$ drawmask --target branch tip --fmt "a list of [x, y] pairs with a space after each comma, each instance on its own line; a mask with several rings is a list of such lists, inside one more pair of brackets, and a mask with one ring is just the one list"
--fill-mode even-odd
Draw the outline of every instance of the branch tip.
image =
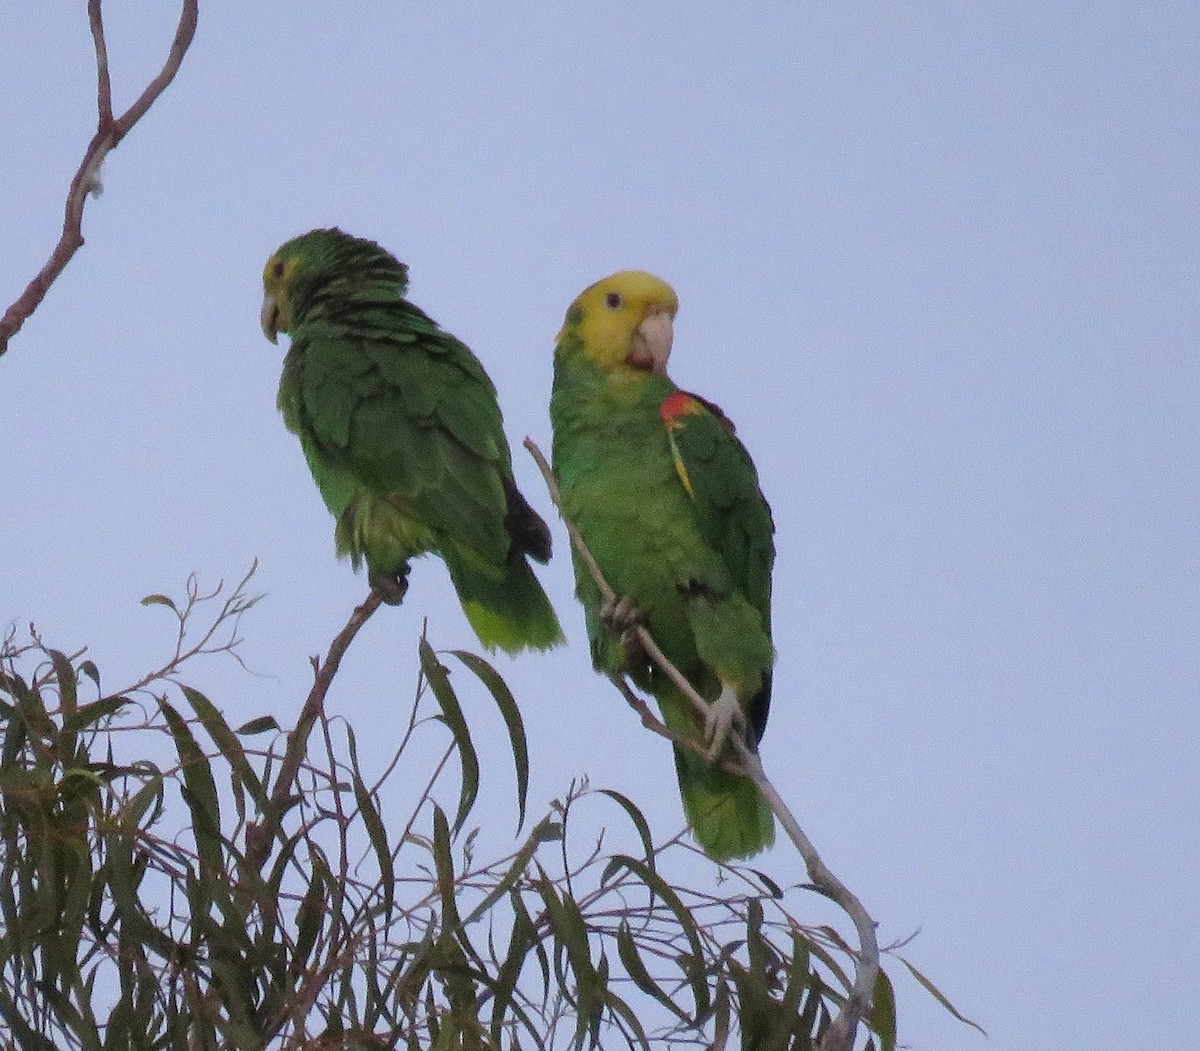
[[180, 18], [174, 38], [163, 67], [138, 98], [120, 118], [114, 118], [107, 48], [100, 0], [88, 0], [88, 17], [95, 50], [97, 77], [97, 128], [72, 179], [66, 198], [62, 233], [48, 260], [0, 319], [0, 357], [6, 352], [10, 341], [39, 306], [51, 287], [84, 242], [81, 228], [87, 196], [99, 196], [102, 187], [99, 172], [105, 158], [144, 115], [173, 80], [194, 37], [198, 21], [198, 0], [182, 0]]

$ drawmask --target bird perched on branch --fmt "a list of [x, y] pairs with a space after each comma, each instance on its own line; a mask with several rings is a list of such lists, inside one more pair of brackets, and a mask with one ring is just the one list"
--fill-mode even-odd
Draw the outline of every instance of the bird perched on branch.
[[431, 551], [443, 558], [467, 618], [484, 646], [512, 651], [549, 648], [563, 640], [557, 618], [526, 557], [545, 563], [552, 553], [549, 530], [516, 487], [494, 386], [473, 353], [407, 299], [407, 267], [378, 245], [333, 229], [317, 229], [287, 242], [265, 263], [262, 330], [273, 343], [280, 331], [290, 334], [277, 401], [287, 427], [298, 436], [318, 488], [336, 522], [335, 541], [339, 556], [349, 555], [356, 569], [365, 561], [370, 582], [387, 602], [398, 604], [406, 593], [410, 559]]
[[[774, 554], [772, 518], [751, 459], [725, 415], [712, 403], [678, 388], [666, 374], [678, 301], [670, 285], [648, 273], [626, 270], [590, 286], [572, 303], [557, 341], [552, 401], [553, 465], [564, 515], [577, 527], [620, 602], [607, 607], [586, 567], [575, 558], [577, 593], [585, 609], [594, 665], [601, 671], [624, 673], [656, 697], [665, 721], [675, 734], [702, 742], [709, 759], [676, 745], [675, 763], [685, 810], [699, 844], [719, 861], [752, 855], [774, 842], [771, 811], [751, 780], [718, 767], [729, 734], [739, 734], [753, 751], [765, 728], [771, 684], [770, 589]], [[672, 681], [644, 655], [626, 628], [635, 621], [643, 624], [664, 653], [709, 704], [708, 716], [699, 716]]]

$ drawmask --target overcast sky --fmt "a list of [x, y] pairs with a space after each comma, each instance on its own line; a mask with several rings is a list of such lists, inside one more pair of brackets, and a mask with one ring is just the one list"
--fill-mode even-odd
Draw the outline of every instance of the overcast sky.
[[[171, 646], [165, 612], [137, 605], [147, 591], [179, 591], [188, 573], [235, 579], [257, 557], [264, 600], [244, 624], [251, 677], [226, 664], [201, 667], [197, 680], [236, 722], [268, 710], [293, 719], [309, 682], [308, 655], [323, 650], [366, 588], [333, 554], [332, 523], [274, 406], [282, 348], [265, 343], [258, 325], [262, 263], [283, 240], [320, 224], [376, 239], [410, 264], [413, 299], [475, 349], [498, 386], [512, 442], [529, 433], [547, 447], [552, 343], [567, 304], [585, 285], [618, 268], [648, 268], [673, 283], [681, 299], [672, 369], [677, 382], [722, 404], [754, 456], [777, 522], [775, 695], [762, 758], [833, 869], [861, 895], [887, 943], [921, 930], [905, 951], [992, 1039], [957, 1024], [894, 965], [902, 1042], [918, 1049], [1158, 1048], [1191, 1046], [1200, 1023], [1200, 769], [1198, 217], [1198, 15], [1194, 3], [818, 4], [797, 3], [202, 3], [200, 29], [177, 81], [104, 166], [104, 197], [88, 202], [85, 246], [0, 362], [0, 627], [31, 622], [64, 651], [86, 644], [111, 685], [137, 677]], [[42, 264], [58, 234], [64, 190], [95, 125], [94, 64], [84, 4], [0, 4], [0, 298], [6, 306]], [[682, 824], [669, 755], [591, 670], [566, 556], [542, 574], [572, 641], [565, 651], [498, 663], [522, 702], [533, 745], [531, 805], [539, 809], [580, 774], [632, 795], [664, 836]], [[383, 739], [411, 693], [422, 618], [436, 647], [475, 646], [440, 563], [420, 563], [404, 607], [382, 610], [359, 639], [328, 703]], [[160, 64], [175, 26], [171, 4], [108, 6], [116, 105], [127, 105]], [[515, 470], [532, 502], [552, 517], [534, 465], [518, 450]], [[780, 883], [802, 879], [795, 855], [780, 847], [760, 860]], [[498, 813], [512, 814], [502, 753], [493, 758]]]

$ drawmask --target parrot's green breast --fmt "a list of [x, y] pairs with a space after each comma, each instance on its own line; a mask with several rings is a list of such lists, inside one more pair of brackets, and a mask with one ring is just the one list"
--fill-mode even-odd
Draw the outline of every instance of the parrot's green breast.
[[[551, 407], [556, 430], [554, 450], [564, 515], [578, 526], [615, 593], [633, 598], [653, 626], [656, 642], [684, 668], [696, 664], [695, 644], [679, 594], [694, 580], [721, 591], [729, 590], [728, 574], [695, 525], [689, 497], [679, 480], [659, 412], [661, 402], [678, 388], [665, 376], [651, 375], [633, 383], [595, 385], [584, 397], [564, 387], [557, 390]], [[598, 630], [594, 611], [599, 599], [589, 575], [578, 576], [580, 597], [589, 611], [589, 630], [595, 642]]]

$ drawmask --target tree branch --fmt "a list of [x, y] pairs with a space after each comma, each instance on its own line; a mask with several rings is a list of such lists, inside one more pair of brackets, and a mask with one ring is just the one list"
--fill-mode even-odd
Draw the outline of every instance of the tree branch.
[[96, 53], [98, 122], [96, 131], [71, 182], [67, 195], [62, 233], [47, 262], [29, 283], [19, 298], [8, 307], [0, 321], [0, 355], [6, 352], [10, 340], [38, 307], [54, 282], [83, 243], [82, 224], [86, 197], [100, 188], [99, 172], [106, 157], [145, 114], [174, 78], [193, 39], [198, 22], [198, 0], [182, 0], [181, 14], [175, 36], [163, 68], [126, 112], [116, 119], [113, 114], [111, 84], [100, 0], [88, 0], [88, 15]]
[[[855, 924], [861, 948], [855, 956], [855, 981], [843, 1006], [826, 1031], [819, 1046], [820, 1051], [851, 1051], [859, 1022], [870, 1006], [879, 969], [879, 950], [874, 922], [858, 898], [829, 869], [766, 774], [759, 756], [734, 734], [730, 739], [737, 762], [723, 764], [726, 768], [749, 777], [756, 785], [801, 855], [813, 886], [840, 906]], [[551, 467], [536, 443], [527, 437], [523, 443], [536, 462], [544, 478], [552, 500], [565, 524], [574, 550], [591, 575], [604, 601], [610, 604], [617, 598], [574, 523], [563, 513], [559, 491]], [[633, 630], [638, 643], [661, 670], [668, 675], [702, 717], [708, 712], [708, 705], [687, 680], [665, 656], [644, 626], [638, 624]], [[627, 700], [642, 716], [643, 723], [658, 732], [647, 707], [619, 676], [610, 676]], [[696, 747], [698, 742], [685, 742]]]
[[[365, 601], [354, 609], [346, 625], [333, 640], [323, 663], [313, 656], [314, 683], [302, 708], [295, 727], [288, 735], [283, 761], [271, 791], [271, 814], [267, 821], [277, 823], [288, 806], [294, 785], [307, 751], [308, 739], [315, 724], [323, 712], [325, 698], [342, 659], [358, 632], [382, 602], [381, 594], [373, 588]], [[247, 829], [246, 863], [259, 870], [267, 859], [275, 830], [265, 822]]]

